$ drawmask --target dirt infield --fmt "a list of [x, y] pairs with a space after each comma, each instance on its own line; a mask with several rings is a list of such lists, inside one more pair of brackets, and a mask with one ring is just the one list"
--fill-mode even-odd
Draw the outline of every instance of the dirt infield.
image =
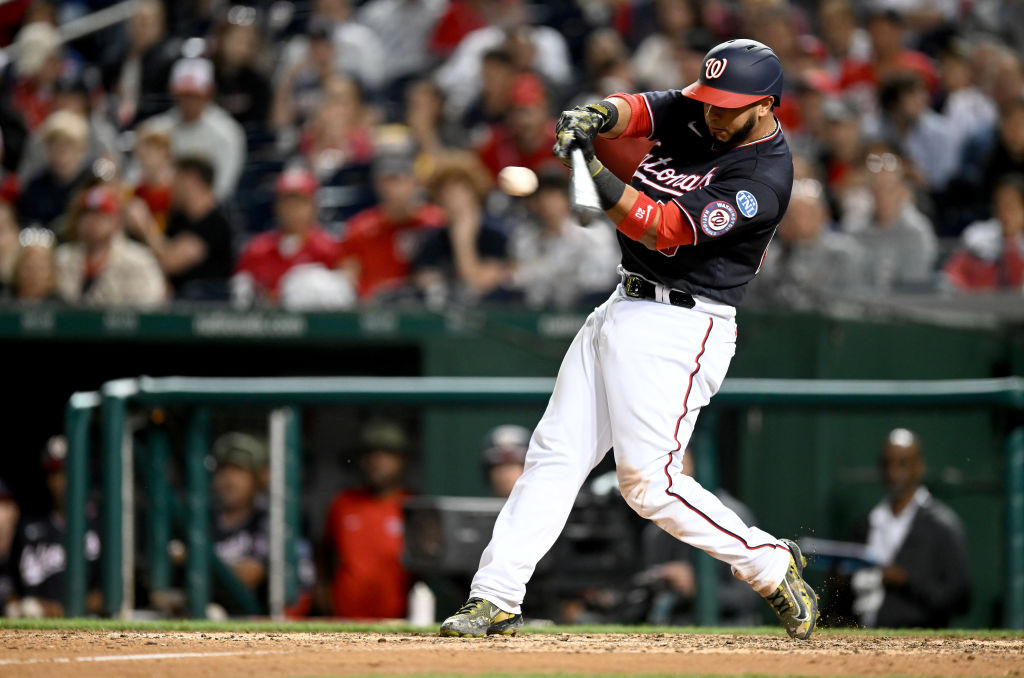
[[848, 636], [820, 634], [807, 643], [774, 636], [659, 634], [527, 634], [515, 638], [447, 639], [424, 635], [371, 633], [239, 633], [80, 631], [29, 631], [0, 629], [0, 676], [44, 678], [142, 677], [319, 676], [501, 673], [648, 674], [708, 674], [825, 675], [1024, 676], [1024, 639]]

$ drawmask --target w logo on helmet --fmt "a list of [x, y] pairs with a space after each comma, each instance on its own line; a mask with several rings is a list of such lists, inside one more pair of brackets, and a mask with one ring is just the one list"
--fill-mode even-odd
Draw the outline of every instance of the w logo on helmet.
[[706, 79], [717, 79], [722, 75], [727, 65], [728, 59], [719, 59], [715, 57], [708, 59], [705, 65], [705, 73]]

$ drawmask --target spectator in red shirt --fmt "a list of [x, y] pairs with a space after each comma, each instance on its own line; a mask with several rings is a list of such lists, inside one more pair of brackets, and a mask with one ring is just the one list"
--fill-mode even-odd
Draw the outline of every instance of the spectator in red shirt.
[[997, 185], [993, 194], [993, 206], [994, 218], [969, 225], [962, 234], [962, 247], [950, 258], [945, 267], [946, 279], [955, 287], [964, 291], [976, 291], [1006, 289], [1021, 291], [1024, 284], [1024, 175], [1007, 175]]
[[284, 171], [275, 183], [276, 199], [275, 209], [278, 223], [277, 229], [254, 237], [248, 244], [240, 257], [232, 283], [232, 294], [236, 302], [244, 305], [256, 297], [277, 301], [282, 277], [293, 268], [307, 263], [332, 268], [337, 260], [337, 241], [317, 223], [315, 197], [317, 182], [307, 169], [293, 168]]
[[339, 266], [356, 282], [359, 298], [366, 299], [380, 293], [399, 288], [407, 281], [411, 264], [425, 235], [444, 224], [444, 215], [439, 207], [422, 201], [422, 184], [415, 177], [412, 154], [405, 149], [391, 148], [380, 152], [373, 165], [374, 184], [379, 200], [379, 205], [361, 212], [350, 220], [340, 247]]
[[402, 505], [410, 493], [402, 486], [408, 443], [405, 432], [395, 423], [379, 420], [368, 423], [361, 436], [361, 468], [365, 484], [358, 488], [343, 491], [332, 501], [327, 518], [324, 539], [324, 552], [331, 567], [331, 600], [334, 615], [345, 618], [398, 618], [405, 617], [410, 578], [400, 561], [404, 545]]
[[842, 61], [839, 79], [841, 89], [846, 90], [865, 87], [871, 92], [884, 80], [896, 74], [915, 74], [922, 78], [930, 91], [934, 92], [939, 84], [935, 67], [931, 60], [921, 52], [908, 49], [904, 46], [904, 36], [905, 20], [896, 10], [889, 9], [874, 12], [868, 20], [867, 27], [872, 47], [872, 58], [868, 62], [847, 58]]
[[544, 84], [536, 74], [528, 73], [517, 76], [511, 88], [511, 107], [504, 121], [491, 126], [482, 144], [478, 147], [477, 152], [494, 179], [502, 168], [510, 165], [527, 167], [539, 174], [548, 166], [560, 166], [551, 154], [551, 147], [555, 141], [555, 119], [550, 115]]

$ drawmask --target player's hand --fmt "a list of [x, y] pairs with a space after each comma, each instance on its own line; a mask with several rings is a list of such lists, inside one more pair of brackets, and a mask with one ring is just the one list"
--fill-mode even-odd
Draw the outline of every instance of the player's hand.
[[611, 113], [604, 103], [595, 103], [565, 111], [561, 115], [556, 125], [556, 143], [553, 148], [553, 154], [568, 166], [570, 153], [573, 148], [581, 148], [588, 161], [594, 157], [593, 140], [605, 127], [611, 120]]

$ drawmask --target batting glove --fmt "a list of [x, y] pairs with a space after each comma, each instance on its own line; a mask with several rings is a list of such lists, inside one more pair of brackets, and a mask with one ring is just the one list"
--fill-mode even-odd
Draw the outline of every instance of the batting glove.
[[599, 133], [611, 129], [618, 120], [618, 110], [609, 100], [577, 107], [562, 113], [556, 125], [556, 143], [551, 152], [568, 166], [570, 164], [569, 155], [573, 148], [581, 148], [588, 162], [594, 158], [593, 140]]

